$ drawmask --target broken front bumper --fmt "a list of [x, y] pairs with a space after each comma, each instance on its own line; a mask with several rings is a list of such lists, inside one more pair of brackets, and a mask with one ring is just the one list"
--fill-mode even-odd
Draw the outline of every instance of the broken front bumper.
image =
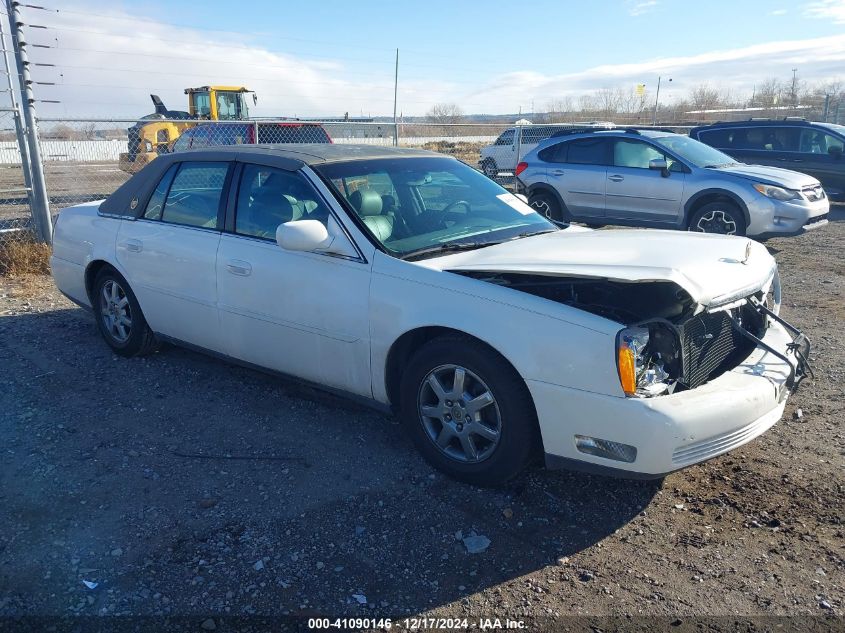
[[[617, 397], [582, 391], [536, 381], [527, 381], [538, 412], [548, 466], [578, 469], [633, 478], [659, 478], [670, 472], [707, 460], [743, 445], [765, 432], [781, 418], [788, 395], [810, 371], [807, 361], [809, 342], [802, 333], [770, 312], [771, 324], [762, 339], [757, 339], [757, 347], [738, 366], [697, 388], [648, 399]], [[576, 447], [576, 436], [586, 436], [636, 448], [636, 457], [628, 463], [583, 453]]]

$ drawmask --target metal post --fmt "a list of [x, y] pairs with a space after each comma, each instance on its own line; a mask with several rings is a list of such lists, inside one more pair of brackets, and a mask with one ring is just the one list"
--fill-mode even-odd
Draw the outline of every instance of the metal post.
[[13, 44], [20, 85], [22, 106], [24, 110], [27, 137], [29, 146], [32, 181], [32, 199], [34, 203], [31, 207], [32, 215], [42, 241], [48, 244], [52, 243], [52, 221], [39, 146], [35, 109], [35, 100], [29, 68], [29, 62], [26, 50], [26, 43], [22, 29], [23, 23], [18, 0], [6, 0], [12, 33]]
[[398, 47], [396, 50], [395, 70], [394, 93], [394, 109], [393, 113], [394, 127], [394, 146], [398, 146], [398, 131], [397, 108], [398, 86], [398, 75], [399, 53]]
[[516, 127], [515, 131], [516, 137], [516, 160], [513, 169], [513, 181], [514, 193], [519, 193], [519, 181], [516, 175], [516, 168], [520, 162], [520, 158], [522, 141], [522, 132], [523, 128], [521, 125]]
[[824, 100], [823, 112], [822, 119], [824, 122], [828, 121], [830, 102], [830, 94], [826, 94]]
[[12, 67], [6, 42], [5, 28], [2, 19], [0, 19], [0, 46], [3, 50], [3, 58], [8, 82], [11, 107], [13, 115], [17, 140], [28, 204], [31, 210], [33, 203], [31, 173], [30, 170], [30, 156], [20, 109], [16, 94], [16, 88], [12, 73]]
[[657, 113], [658, 109], [659, 95], [661, 82], [661, 78], [659, 75], [658, 82], [656, 92], [655, 104], [654, 108], [652, 125], [655, 126], [657, 122]]

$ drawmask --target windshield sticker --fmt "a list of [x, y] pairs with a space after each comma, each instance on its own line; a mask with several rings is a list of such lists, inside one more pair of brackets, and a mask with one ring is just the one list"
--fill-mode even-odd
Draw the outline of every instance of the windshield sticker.
[[507, 204], [523, 215], [531, 215], [535, 213], [528, 205], [511, 193], [504, 193], [496, 196], [498, 199]]

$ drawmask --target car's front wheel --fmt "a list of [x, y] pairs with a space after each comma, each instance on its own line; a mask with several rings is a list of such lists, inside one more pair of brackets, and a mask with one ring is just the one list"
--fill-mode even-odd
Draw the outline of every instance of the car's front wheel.
[[416, 352], [403, 374], [401, 385], [401, 417], [403, 425], [424, 457], [435, 467], [456, 479], [479, 486], [499, 485], [518, 474], [525, 466], [537, 445], [538, 429], [533, 402], [524, 382], [517, 373], [499, 354], [477, 341], [461, 337], [443, 337], [429, 342]]
[[92, 295], [92, 304], [100, 332], [110, 347], [118, 354], [127, 357], [149, 353], [155, 349], [157, 342], [144, 317], [136, 297], [126, 281], [117, 271], [110, 267], [106, 267], [97, 274], [94, 283]]
[[728, 202], [713, 202], [703, 206], [692, 214], [688, 227], [689, 231], [741, 236], [745, 235], [746, 227], [743, 213], [736, 205]]

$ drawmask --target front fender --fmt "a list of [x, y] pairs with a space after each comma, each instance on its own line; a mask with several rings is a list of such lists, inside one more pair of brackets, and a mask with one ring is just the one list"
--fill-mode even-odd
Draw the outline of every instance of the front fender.
[[374, 257], [370, 299], [370, 316], [373, 395], [377, 401], [389, 403], [386, 385], [386, 364], [390, 348], [402, 335], [419, 328], [442, 327], [463, 332], [485, 342], [508, 360], [524, 380], [540, 381], [582, 390], [622, 397], [615, 364], [615, 335], [622, 326], [606, 319], [532, 295], [453, 273], [435, 270], [378, 253]]

